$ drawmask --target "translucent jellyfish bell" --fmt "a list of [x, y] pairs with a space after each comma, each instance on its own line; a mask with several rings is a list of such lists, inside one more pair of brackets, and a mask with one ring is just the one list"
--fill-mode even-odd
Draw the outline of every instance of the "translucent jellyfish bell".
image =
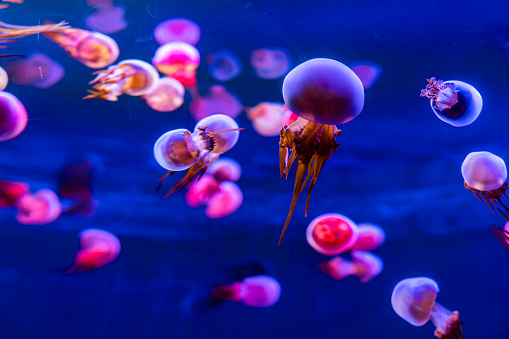
[[154, 37], [157, 42], [161, 45], [171, 42], [178, 41], [187, 43], [191, 45], [196, 45], [200, 38], [201, 32], [199, 26], [193, 22], [187, 19], [183, 18], [176, 18], [172, 19], [166, 20], [157, 25], [154, 31]]
[[461, 172], [466, 183], [471, 187], [479, 191], [491, 191], [500, 188], [505, 182], [507, 178], [507, 169], [504, 161], [499, 157], [489, 152], [473, 152], [467, 155], [461, 166]]
[[214, 136], [214, 143], [206, 146], [205, 149], [210, 148], [210, 152], [222, 154], [230, 150], [237, 142], [240, 134], [238, 125], [233, 119], [226, 115], [222, 114], [215, 114], [199, 121], [195, 126], [194, 133], [203, 131], [210, 135]]
[[233, 79], [237, 77], [242, 71], [242, 65], [240, 60], [233, 52], [226, 50], [221, 50], [210, 54], [206, 55], [206, 60], [208, 67], [208, 71], [212, 78], [218, 81], [228, 81]]
[[263, 79], [276, 79], [285, 75], [288, 71], [290, 67], [289, 53], [284, 48], [261, 48], [253, 51], [250, 61], [256, 75]]
[[207, 207], [205, 211], [205, 215], [209, 218], [214, 219], [222, 218], [230, 215], [236, 211], [242, 205], [243, 199], [243, 195], [238, 185], [233, 182], [228, 181], [224, 181], [219, 184], [217, 191], [213, 193], [207, 203]]
[[17, 221], [26, 225], [44, 225], [55, 221], [60, 216], [62, 209], [61, 203], [56, 193], [48, 189], [43, 189], [31, 194], [25, 194], [18, 200], [17, 204], [18, 212], [16, 216]]
[[318, 267], [326, 274], [337, 280], [342, 280], [349, 276], [356, 276], [362, 284], [370, 281], [375, 277], [380, 274], [383, 269], [383, 262], [381, 258], [369, 252], [361, 251], [351, 251], [352, 262], [339, 256], [333, 258], [326, 262], [319, 264]]
[[125, 9], [122, 7], [116, 6], [112, 4], [105, 4], [97, 7], [97, 11], [86, 16], [85, 21], [85, 25], [91, 30], [100, 32], [106, 34], [110, 34], [118, 32], [126, 28], [127, 27], [127, 23], [124, 17], [125, 13]]
[[356, 224], [350, 219], [344, 215], [333, 213], [321, 215], [310, 222], [306, 231], [306, 238], [310, 246], [318, 252], [322, 254], [331, 256], [343, 253], [349, 250], [356, 243], [358, 236], [358, 229]]
[[180, 171], [190, 168], [198, 159], [199, 151], [197, 150], [189, 149], [188, 145], [191, 135], [190, 131], [183, 129], [177, 129], [165, 133], [157, 140], [154, 146], [154, 156], [159, 165], [170, 171]]
[[153, 58], [152, 59], [152, 64], [162, 73], [169, 77], [177, 79], [185, 86], [192, 86], [196, 84], [196, 70], [200, 62], [200, 55], [197, 49], [193, 46], [184, 42], [170, 42], [161, 46], [157, 49]]
[[285, 111], [285, 105], [281, 103], [273, 102], [262, 102], [251, 108], [246, 108], [247, 117], [252, 121], [253, 127], [257, 133], [263, 136], [274, 136], [279, 135], [281, 128], [285, 125], [283, 122], [283, 115]]
[[0, 91], [4, 91], [7, 86], [9, 81], [9, 79], [8, 75], [4, 68], [0, 67]]
[[354, 250], [367, 251], [372, 251], [382, 245], [385, 241], [385, 233], [383, 229], [379, 226], [371, 223], [360, 223], [356, 226], [358, 226], [359, 235], [357, 240], [352, 249]]
[[1, 91], [0, 94], [0, 141], [6, 141], [14, 138], [23, 132], [27, 125], [28, 119], [27, 111], [22, 103], [12, 94], [7, 92]]
[[157, 111], [162, 112], [171, 112], [181, 107], [184, 101], [185, 89], [183, 85], [176, 79], [168, 77], [162, 77], [164, 78], [159, 78], [154, 87], [142, 97], [146, 102], [148, 106]]
[[8, 70], [13, 76], [13, 82], [20, 85], [28, 86], [32, 86], [43, 89], [48, 88], [56, 84], [64, 77], [65, 71], [62, 65], [48, 56], [42, 53], [34, 53], [26, 58], [13, 62], [8, 65]]
[[228, 158], [221, 158], [209, 166], [207, 172], [211, 174], [218, 182], [227, 181], [232, 181], [234, 182], [239, 180], [241, 176], [241, 172], [242, 172], [240, 164], [236, 160]]
[[263, 275], [254, 276], [248, 277], [239, 282], [236, 282], [230, 285], [217, 286], [212, 288], [213, 294], [209, 297], [213, 300], [228, 300], [238, 302], [242, 302], [246, 305], [252, 307], [268, 307], [274, 305], [279, 300], [281, 292], [281, 287], [278, 281], [271, 276]]

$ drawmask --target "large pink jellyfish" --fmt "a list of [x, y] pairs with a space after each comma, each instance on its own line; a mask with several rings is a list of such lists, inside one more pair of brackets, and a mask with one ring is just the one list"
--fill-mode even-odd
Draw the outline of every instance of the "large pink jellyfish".
[[382, 67], [378, 64], [370, 61], [360, 61], [353, 63], [350, 67], [354, 73], [358, 76], [362, 83], [365, 90], [371, 89], [375, 84], [378, 80], [380, 76], [382, 71]]
[[56, 84], [63, 78], [65, 71], [62, 65], [45, 54], [39, 53], [33, 53], [29, 57], [10, 63], [7, 67], [12, 76], [12, 81], [17, 84], [27, 86], [32, 86], [43, 89], [48, 88]]
[[383, 269], [383, 262], [381, 258], [369, 252], [361, 251], [351, 251], [352, 262], [339, 256], [333, 258], [326, 262], [319, 264], [318, 267], [325, 273], [337, 280], [342, 280], [347, 277], [353, 275], [357, 277], [361, 283], [365, 283], [369, 282], [375, 277], [380, 274]]
[[169, 77], [177, 79], [186, 87], [193, 86], [196, 84], [196, 70], [200, 62], [200, 55], [197, 49], [193, 46], [184, 42], [170, 42], [161, 46], [157, 49], [153, 58], [152, 59], [152, 64], [162, 73]]
[[207, 173], [211, 174], [218, 182], [227, 181], [232, 181], [234, 182], [239, 180], [241, 176], [241, 172], [242, 172], [240, 164], [236, 160], [228, 158], [222, 158], [212, 163], [208, 168]]
[[199, 26], [193, 22], [187, 19], [181, 18], [177, 18], [164, 21], [157, 25], [154, 31], [154, 37], [157, 42], [161, 45], [171, 42], [184, 42], [191, 45], [195, 45], [199, 41], [201, 32]]
[[306, 205], [306, 216], [309, 205], [310, 194], [325, 163], [339, 146], [335, 139], [341, 132], [335, 125], [345, 123], [353, 119], [361, 113], [364, 103], [364, 90], [361, 82], [352, 70], [340, 62], [329, 59], [320, 58], [307, 61], [293, 69], [286, 77], [283, 84], [283, 96], [288, 109], [300, 116], [295, 122], [288, 126], [282, 128], [280, 135], [280, 173], [281, 177], [288, 174], [293, 163], [297, 159], [297, 170], [293, 196], [288, 215], [283, 228], [279, 242], [280, 243], [285, 233], [292, 216], [298, 197], [309, 181], [309, 186]]
[[14, 138], [23, 132], [27, 125], [28, 119], [27, 111], [24, 106], [13, 94], [4, 91], [0, 91], [0, 141], [6, 141]]
[[237, 302], [241, 302], [250, 307], [267, 307], [272, 306], [279, 300], [281, 292], [281, 287], [278, 281], [271, 276], [263, 275], [254, 276], [248, 277], [239, 282], [236, 282], [230, 285], [217, 286], [212, 288], [212, 295], [209, 297], [213, 300], [228, 300]]
[[275, 79], [284, 76], [288, 71], [290, 66], [289, 55], [285, 49], [281, 48], [262, 48], [252, 51], [251, 64], [257, 76], [263, 79]]
[[148, 106], [157, 111], [162, 112], [170, 112], [179, 108], [184, 103], [185, 88], [178, 80], [168, 77], [163, 77], [158, 79], [154, 87], [149, 92], [145, 93], [142, 97], [146, 102]]
[[311, 221], [306, 232], [306, 238], [310, 246], [318, 252], [325, 255], [337, 255], [350, 250], [357, 240], [359, 232], [357, 226], [352, 220], [341, 214], [330, 213], [321, 215]]
[[80, 273], [100, 268], [110, 263], [116, 259], [120, 253], [121, 247], [119, 239], [113, 234], [105, 230], [89, 228], [82, 231], [78, 234], [80, 248], [76, 255], [73, 266], [64, 273]]
[[208, 71], [212, 78], [218, 81], [228, 81], [233, 79], [237, 77], [242, 71], [242, 65], [240, 60], [233, 52], [226, 50], [222, 50], [212, 53], [208, 54], [205, 59], [207, 63], [208, 67]]
[[220, 182], [218, 189], [210, 198], [207, 204], [207, 207], [205, 211], [206, 216], [212, 219], [222, 218], [232, 214], [242, 205], [243, 200], [243, 196], [242, 192], [238, 186], [233, 182], [228, 181]]
[[431, 107], [433, 111], [439, 119], [455, 127], [460, 127], [468, 125], [475, 121], [481, 112], [482, 106], [482, 98], [479, 92], [472, 86], [461, 81], [455, 80], [444, 81], [433, 78], [425, 79], [430, 83], [421, 92], [420, 96], [429, 98]]
[[127, 27], [127, 23], [124, 17], [125, 11], [123, 7], [116, 6], [111, 4], [103, 5], [97, 7], [97, 11], [88, 15], [85, 19], [85, 25], [91, 30], [106, 34], [110, 34], [118, 32], [126, 28]]
[[251, 108], [246, 108], [247, 116], [253, 123], [253, 127], [257, 133], [263, 136], [274, 136], [279, 135], [281, 128], [285, 125], [283, 122], [283, 115], [285, 111], [285, 105], [281, 103], [273, 102], [263, 102]]
[[25, 195], [30, 193], [29, 186], [27, 183], [20, 182], [16, 182], [5, 180], [0, 180], [0, 208], [4, 208], [3, 209], [15, 207], [18, 203], [19, 199]]
[[189, 110], [191, 114], [197, 121], [214, 114], [223, 114], [235, 119], [242, 111], [243, 107], [239, 99], [235, 95], [231, 93], [222, 85], [214, 85], [209, 88], [207, 96], [199, 96], [195, 93], [192, 101], [189, 106]]
[[219, 184], [213, 176], [209, 174], [204, 174], [200, 179], [193, 182], [189, 184], [188, 189], [185, 195], [186, 201], [189, 206], [195, 208], [208, 203], [213, 195], [217, 192], [219, 188]]
[[395, 312], [402, 318], [414, 326], [423, 326], [431, 319], [436, 328], [434, 335], [439, 338], [448, 339], [465, 339], [461, 328], [460, 315], [458, 311], [451, 312], [435, 301], [439, 289], [437, 283], [432, 279], [425, 277], [417, 277], [415, 278], [408, 278], [401, 281], [394, 288], [391, 299], [392, 306]]
[[55, 221], [60, 216], [62, 209], [61, 203], [56, 193], [48, 189], [43, 189], [31, 194], [25, 194], [18, 200], [17, 204], [18, 212], [15, 218], [21, 223], [27, 225], [44, 225]]
[[353, 250], [368, 251], [372, 251], [382, 245], [385, 241], [385, 233], [383, 229], [377, 225], [370, 223], [358, 223], [358, 228], [359, 234], [356, 242], [352, 248]]

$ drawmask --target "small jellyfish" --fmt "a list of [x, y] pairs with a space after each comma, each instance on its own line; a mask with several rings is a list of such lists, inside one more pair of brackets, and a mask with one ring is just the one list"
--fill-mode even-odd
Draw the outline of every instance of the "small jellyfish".
[[370, 61], [359, 61], [349, 66], [354, 73], [358, 76], [362, 83], [365, 90], [368, 90], [372, 88], [378, 80], [382, 72], [382, 67], [378, 64], [374, 62]]
[[206, 207], [205, 214], [208, 218], [215, 219], [222, 218], [230, 215], [236, 211], [242, 205], [243, 199], [243, 194], [238, 185], [233, 182], [229, 181], [225, 181], [220, 183], [219, 184], [218, 189], [211, 195]]
[[[24, 0], [0, 0], [0, 2], [6, 3], [5, 2], [11, 3], [15, 3], [19, 4], [23, 3]], [[9, 4], [0, 4], [0, 9], [8, 8]]]
[[251, 64], [257, 76], [263, 79], [276, 79], [285, 75], [288, 71], [290, 66], [289, 54], [284, 48], [260, 48], [262, 49], [257, 49], [252, 52], [251, 60]]
[[210, 297], [211, 300], [228, 300], [236, 302], [241, 302], [250, 307], [269, 307], [274, 305], [279, 300], [281, 292], [281, 287], [278, 281], [272, 277], [267, 275], [257, 275], [248, 277], [242, 280], [229, 285], [216, 286], [212, 288], [212, 294]]
[[185, 88], [178, 80], [168, 77], [163, 77], [158, 79], [154, 87], [149, 92], [145, 93], [142, 97], [146, 102], [148, 106], [157, 111], [162, 112], [169, 112], [174, 111], [180, 107], [184, 103]]
[[433, 77], [429, 79], [425, 79], [430, 83], [421, 92], [420, 96], [429, 98], [432, 109], [439, 119], [455, 127], [460, 127], [468, 125], [475, 121], [481, 112], [482, 106], [482, 98], [478, 91], [472, 86], [464, 82], [455, 80], [443, 81]]
[[247, 117], [252, 121], [253, 127], [257, 133], [263, 136], [275, 136], [279, 135], [281, 128], [285, 125], [283, 122], [283, 115], [285, 111], [285, 105], [281, 103], [273, 102], [263, 102], [251, 108], [246, 108]]
[[297, 158], [297, 170], [293, 196], [288, 215], [283, 228], [279, 242], [280, 243], [285, 233], [292, 216], [298, 197], [309, 182], [305, 216], [308, 212], [310, 195], [318, 177], [325, 163], [339, 146], [335, 139], [341, 132], [334, 124], [343, 124], [353, 119], [361, 113], [364, 103], [364, 90], [361, 82], [352, 70], [338, 61], [322, 58], [307, 61], [294, 68], [286, 77], [283, 84], [283, 96], [287, 108], [300, 117], [290, 125], [282, 128], [280, 134], [280, 176], [287, 176], [292, 165]]
[[16, 216], [17, 221], [26, 225], [44, 225], [55, 221], [60, 216], [62, 209], [61, 203], [56, 193], [48, 189], [43, 189], [31, 194], [25, 194], [18, 200], [17, 204], [18, 212]]
[[242, 172], [240, 164], [236, 160], [228, 158], [222, 158], [212, 163], [208, 168], [207, 173], [211, 174], [215, 179], [215, 180], [219, 182], [226, 181], [232, 181], [234, 182], [239, 180], [241, 176], [241, 172]]
[[92, 90], [87, 90], [90, 94], [83, 99], [95, 98], [99, 98], [111, 101], [117, 101], [119, 95], [126, 94], [132, 96], [140, 96], [151, 91], [156, 84], [159, 78], [159, 74], [153, 66], [143, 61], [135, 59], [129, 59], [121, 62], [116, 65], [111, 66], [104, 70], [93, 73], [98, 76], [88, 84], [94, 85]]
[[318, 252], [322, 254], [331, 256], [340, 254], [350, 250], [357, 240], [359, 232], [357, 226], [352, 220], [341, 214], [330, 213], [321, 215], [311, 221], [306, 231], [306, 238], [309, 245]]
[[169, 77], [175, 78], [187, 87], [194, 86], [196, 83], [196, 70], [200, 62], [200, 55], [197, 49], [193, 46], [184, 42], [170, 42], [161, 46], [157, 49], [153, 58], [152, 59], [152, 64], [162, 73]]
[[116, 259], [120, 253], [121, 247], [119, 239], [113, 234], [104, 230], [91, 228], [81, 231], [78, 236], [80, 248], [75, 257], [73, 266], [64, 273], [80, 273], [100, 268], [110, 263]]
[[243, 108], [242, 104], [237, 96], [228, 91], [223, 85], [213, 85], [208, 90], [208, 94], [204, 96], [199, 96], [196, 92], [193, 96], [193, 100], [189, 106], [189, 110], [194, 119], [198, 121], [214, 114], [224, 114], [234, 119], [242, 112]]
[[439, 290], [437, 283], [432, 279], [425, 277], [416, 277], [414, 278], [408, 278], [401, 281], [394, 288], [391, 299], [391, 303], [394, 310], [399, 316], [414, 326], [423, 326], [431, 319], [436, 328], [434, 334], [436, 338], [451, 339], [465, 339], [461, 328], [460, 315], [458, 311], [451, 312], [435, 301]]
[[117, 6], [110, 4], [98, 6], [97, 11], [86, 16], [85, 20], [85, 24], [87, 28], [101, 33], [108, 34], [119, 32], [127, 27], [127, 23], [124, 17], [125, 13], [125, 8]]
[[0, 208], [5, 209], [15, 207], [18, 203], [19, 199], [25, 195], [30, 193], [29, 186], [27, 183], [20, 182], [16, 182], [5, 180], [0, 180]]
[[369, 223], [358, 223], [358, 231], [359, 231], [357, 240], [351, 250], [372, 251], [376, 249], [382, 245], [385, 241], [385, 234], [384, 230], [377, 225]]
[[157, 42], [161, 45], [171, 42], [184, 42], [191, 45], [195, 45], [199, 41], [201, 32], [199, 26], [193, 22], [187, 19], [181, 18], [177, 18], [164, 21], [157, 25], [154, 31], [154, 37]]
[[339, 256], [333, 258], [326, 262], [319, 264], [318, 267], [326, 274], [337, 280], [342, 280], [349, 276], [356, 276], [360, 282], [365, 283], [369, 282], [375, 277], [380, 274], [383, 269], [383, 262], [381, 258], [369, 252], [361, 251], [351, 251], [352, 262]]
[[28, 118], [27, 112], [23, 104], [12, 94], [4, 91], [0, 91], [0, 141], [6, 141], [14, 138], [23, 132], [27, 126]]
[[7, 68], [12, 75], [12, 79], [14, 83], [25, 86], [32, 86], [43, 89], [48, 88], [56, 84], [63, 78], [65, 71], [62, 65], [45, 54], [39, 53], [33, 53], [29, 57], [8, 64]]
[[196, 180], [189, 184], [188, 189], [185, 195], [186, 202], [189, 206], [195, 208], [207, 204], [210, 200], [213, 194], [217, 192], [219, 188], [219, 184], [213, 176], [208, 174], [204, 174], [199, 180]]
[[225, 50], [221, 50], [207, 55], [205, 59], [207, 63], [208, 67], [208, 71], [211, 77], [218, 81], [228, 81], [233, 79], [237, 77], [242, 71], [242, 65], [240, 59], [233, 52]]
[[7, 73], [4, 68], [0, 67], [0, 91], [4, 91], [7, 86], [9, 82], [9, 78]]

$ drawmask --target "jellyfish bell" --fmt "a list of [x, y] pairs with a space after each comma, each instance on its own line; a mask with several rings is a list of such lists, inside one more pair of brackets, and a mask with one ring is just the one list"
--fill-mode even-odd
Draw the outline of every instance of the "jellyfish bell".
[[321, 215], [311, 221], [306, 231], [306, 239], [311, 247], [321, 254], [331, 256], [340, 254], [350, 250], [357, 240], [358, 236], [358, 229], [356, 224], [350, 219], [344, 215], [333, 213]]
[[374, 254], [367, 251], [362, 251], [356, 250], [351, 252], [352, 261], [353, 261], [356, 267], [356, 271], [355, 274], [361, 283], [366, 283], [370, 281], [381, 273], [383, 269], [383, 263], [382, 259], [378, 256]]
[[211, 174], [218, 182], [227, 181], [232, 181], [234, 182], [239, 180], [241, 176], [241, 172], [242, 172], [240, 164], [236, 160], [228, 158], [221, 158], [209, 166], [207, 172]]
[[184, 42], [170, 42], [161, 46], [157, 49], [153, 58], [152, 59], [152, 64], [162, 73], [169, 77], [175, 78], [185, 86], [192, 86], [196, 84], [196, 70], [200, 62], [200, 55], [197, 49], [193, 46]]
[[154, 37], [157, 42], [161, 45], [171, 42], [184, 42], [191, 45], [196, 45], [200, 38], [201, 32], [199, 26], [193, 22], [187, 19], [183, 18], [175, 18], [166, 20], [157, 25], [154, 31]]
[[382, 72], [382, 67], [378, 64], [374, 62], [370, 61], [358, 61], [349, 66], [355, 74], [359, 77], [365, 90], [369, 90], [375, 85], [379, 78]]
[[281, 128], [285, 125], [283, 122], [283, 115], [285, 111], [285, 107], [284, 104], [275, 102], [263, 102], [251, 108], [246, 109], [248, 119], [252, 120], [253, 127], [257, 133], [263, 136], [274, 136], [279, 135]]
[[475, 152], [469, 153], [463, 162], [461, 167], [461, 171], [465, 182], [471, 187], [479, 191], [491, 191], [500, 188], [505, 182], [507, 178], [507, 169], [504, 160], [492, 153], [483, 151], [484, 152]]
[[385, 241], [385, 233], [383, 229], [377, 225], [370, 223], [357, 223], [359, 234], [356, 242], [352, 248], [353, 250], [368, 251], [372, 251], [382, 245]]
[[192, 101], [189, 106], [189, 110], [192, 116], [198, 121], [211, 115], [221, 113], [235, 119], [242, 111], [243, 107], [239, 99], [236, 95], [227, 90], [223, 85], [213, 85], [208, 89], [208, 93], [203, 96], [194, 95]]
[[242, 205], [243, 199], [243, 194], [238, 185], [233, 182], [227, 181], [219, 183], [218, 188], [210, 197], [209, 201], [207, 203], [207, 207], [205, 211], [205, 215], [209, 218], [214, 219], [222, 218], [230, 215], [236, 211]]
[[119, 32], [127, 27], [127, 23], [124, 17], [125, 13], [125, 9], [121, 7], [110, 4], [108, 4], [97, 7], [97, 11], [86, 16], [85, 20], [85, 24], [87, 28], [101, 33], [108, 34]]
[[4, 68], [0, 67], [0, 91], [4, 91], [7, 86], [9, 82], [9, 78], [7, 73]]
[[168, 77], [163, 77], [158, 79], [154, 87], [148, 92], [144, 94], [142, 98], [146, 101], [147, 105], [153, 109], [160, 112], [169, 112], [174, 111], [180, 107], [181, 107], [184, 101], [185, 89], [183, 85], [176, 79]]
[[14, 182], [6, 180], [0, 180], [0, 208], [6, 209], [7, 208], [16, 207], [18, 203], [19, 199], [25, 195], [30, 193], [29, 186], [27, 183], [19, 182]]
[[56, 84], [63, 78], [65, 71], [62, 65], [48, 56], [42, 53], [34, 53], [26, 58], [10, 63], [7, 67], [12, 76], [14, 83], [25, 86], [33, 86], [42, 89], [48, 88]]
[[0, 93], [0, 141], [6, 141], [15, 138], [25, 130], [28, 122], [28, 114], [23, 104], [12, 94], [8, 92], [2, 91]]
[[204, 137], [202, 140], [204, 144], [204, 149], [210, 149], [210, 152], [222, 154], [229, 150], [237, 143], [240, 133], [240, 129], [235, 120], [228, 116], [223, 114], [217, 114], [204, 118], [197, 123], [194, 132], [199, 134], [202, 131], [213, 137]]
[[209, 297], [213, 300], [228, 300], [238, 302], [243, 302], [246, 306], [255, 307], [269, 307], [274, 305], [280, 299], [281, 291], [281, 287], [278, 281], [272, 277], [267, 275], [257, 275], [245, 278], [241, 281], [228, 285], [217, 286], [212, 288], [212, 295]]
[[221, 50], [213, 53], [208, 54], [205, 58], [208, 66], [208, 71], [211, 77], [218, 81], [228, 81], [233, 79], [237, 77], [242, 71], [242, 65], [240, 60], [233, 52], [226, 50]]
[[25, 194], [19, 199], [16, 205], [18, 212], [16, 216], [17, 221], [26, 225], [44, 225], [55, 221], [60, 215], [62, 211], [62, 207], [59, 198], [54, 191], [47, 189], [43, 189], [31, 194]]
[[213, 194], [215, 194], [219, 188], [219, 184], [213, 176], [209, 174], [205, 174], [200, 178], [188, 185], [188, 189], [185, 195], [186, 203], [191, 207], [195, 208], [200, 206], [209, 202]]
[[183, 129], [178, 129], [169, 131], [162, 135], [156, 142], [154, 146], [154, 156], [159, 165], [169, 171], [181, 171], [189, 168], [198, 160], [199, 150], [190, 148], [188, 146], [189, 140], [191, 135], [190, 131]]
[[276, 79], [281, 77], [287, 73], [290, 66], [289, 54], [284, 48], [261, 48], [253, 51], [250, 61], [256, 75], [263, 79]]

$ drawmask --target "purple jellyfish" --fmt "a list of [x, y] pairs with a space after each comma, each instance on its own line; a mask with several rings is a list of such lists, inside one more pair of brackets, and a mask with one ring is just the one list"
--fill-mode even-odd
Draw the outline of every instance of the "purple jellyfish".
[[208, 66], [208, 71], [212, 78], [218, 81], [228, 81], [233, 79], [237, 77], [242, 71], [242, 65], [240, 59], [233, 52], [226, 50], [221, 50], [213, 53], [208, 54], [205, 58]]
[[285, 75], [288, 71], [290, 66], [289, 54], [284, 48], [260, 48], [262, 49], [257, 49], [252, 52], [251, 60], [251, 64], [257, 76], [263, 79], [276, 79]]
[[171, 42], [184, 42], [191, 45], [196, 45], [200, 38], [201, 32], [199, 26], [193, 22], [187, 19], [181, 18], [177, 18], [175, 19], [171, 19], [164, 21], [157, 25], [154, 31], [154, 37], [157, 42], [161, 45]]
[[4, 141], [12, 139], [19, 135], [26, 127], [28, 120], [27, 112], [24, 106], [13, 94], [4, 91], [0, 91], [0, 141]]

